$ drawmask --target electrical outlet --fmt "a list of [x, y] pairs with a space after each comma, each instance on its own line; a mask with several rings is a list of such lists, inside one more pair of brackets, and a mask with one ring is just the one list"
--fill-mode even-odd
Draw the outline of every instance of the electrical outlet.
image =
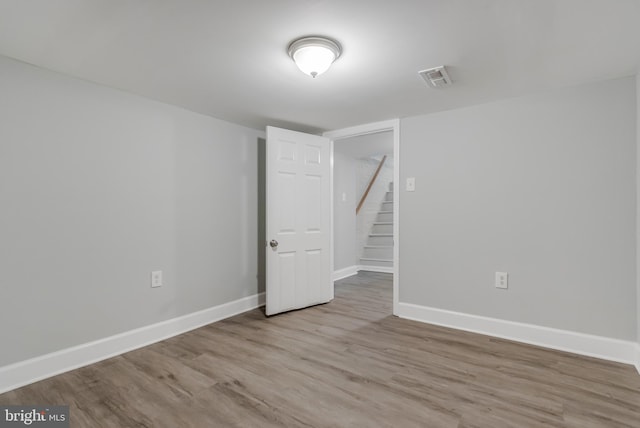
[[506, 272], [495, 272], [495, 287], [498, 288], [504, 289], [508, 289], [508, 273]]
[[152, 271], [151, 274], [151, 286], [152, 288], [161, 287], [162, 285], [162, 271]]

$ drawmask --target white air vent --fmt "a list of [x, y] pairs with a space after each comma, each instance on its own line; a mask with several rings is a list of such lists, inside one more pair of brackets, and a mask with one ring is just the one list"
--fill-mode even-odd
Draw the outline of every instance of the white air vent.
[[419, 74], [425, 81], [429, 86], [437, 88], [447, 86], [451, 84], [452, 82], [449, 76], [446, 71], [445, 66], [440, 66], [429, 69], [420, 71]]

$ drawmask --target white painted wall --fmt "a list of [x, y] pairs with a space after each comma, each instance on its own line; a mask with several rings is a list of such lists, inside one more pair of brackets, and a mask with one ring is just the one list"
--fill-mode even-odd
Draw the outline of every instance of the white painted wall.
[[[264, 133], [75, 79], [0, 57], [0, 252], [0, 280], [2, 308], [0, 312], [0, 366], [179, 316], [257, 293], [258, 240], [257, 192], [258, 139]], [[164, 270], [164, 287], [150, 289], [151, 270]]]
[[383, 154], [393, 153], [393, 131], [382, 131], [380, 132], [368, 133], [335, 141], [335, 150], [338, 150], [342, 153], [356, 159], [360, 159]]
[[[401, 192], [400, 302], [628, 340], [636, 339], [638, 302], [636, 284], [636, 83], [633, 77], [558, 90], [550, 93], [405, 119], [401, 120], [401, 180], [416, 176], [416, 192]], [[509, 291], [495, 289], [494, 271], [509, 271]]]
[[356, 170], [355, 166], [356, 160], [336, 149], [334, 152], [334, 271], [350, 267], [357, 265], [356, 226], [356, 218], [355, 211], [357, 203], [356, 186]]

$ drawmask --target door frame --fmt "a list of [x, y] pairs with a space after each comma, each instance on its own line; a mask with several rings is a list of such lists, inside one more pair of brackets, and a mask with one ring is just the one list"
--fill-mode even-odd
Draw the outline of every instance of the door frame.
[[[400, 212], [400, 122], [399, 119], [388, 120], [366, 124], [325, 132], [322, 135], [331, 139], [333, 147], [336, 140], [387, 131], [393, 131], [394, 159], [394, 180], [393, 185], [394, 197], [394, 223], [393, 227], [394, 235], [393, 262], [393, 315], [398, 315], [399, 290], [400, 281], [399, 272]], [[330, 263], [333, 276], [334, 262], [333, 197], [332, 195], [332, 207], [331, 236], [330, 243], [331, 251], [330, 255], [331, 261]], [[334, 172], [332, 155], [331, 170], [331, 184], [333, 193], [333, 176]]]

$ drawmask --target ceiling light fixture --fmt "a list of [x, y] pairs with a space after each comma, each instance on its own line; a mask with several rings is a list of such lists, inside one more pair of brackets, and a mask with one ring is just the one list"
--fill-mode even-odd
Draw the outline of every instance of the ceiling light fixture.
[[331, 65], [341, 54], [341, 46], [336, 42], [324, 37], [313, 36], [298, 39], [294, 41], [289, 45], [288, 50], [289, 55], [301, 71], [314, 78], [327, 71]]

